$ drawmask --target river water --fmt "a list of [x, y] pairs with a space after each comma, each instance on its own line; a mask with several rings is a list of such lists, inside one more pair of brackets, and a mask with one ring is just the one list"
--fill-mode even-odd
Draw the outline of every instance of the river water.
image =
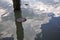
[[[59, 0], [55, 1], [57, 0], [44, 0], [46, 1], [42, 0], [32, 0], [34, 1], [30, 0], [21, 0], [21, 5], [22, 17], [26, 18], [27, 20], [28, 21], [21, 23], [23, 24], [24, 32], [24, 40], [56, 40], [60, 39], [59, 36], [60, 38], [60, 33], [59, 35], [60, 31], [60, 22], [59, 24], [60, 20], [59, 22], [60, 18], [60, 8], [59, 4], [60, 6], [60, 1]], [[7, 37], [11, 37], [13, 34], [14, 40], [18, 40], [16, 38], [16, 28], [14, 18], [13, 5], [12, 0], [0, 0], [0, 34], [1, 34], [3, 35], [0, 35], [0, 39], [2, 36], [3, 38]], [[27, 5], [24, 4], [29, 4]], [[56, 36], [56, 37], [55, 38], [55, 36]]]

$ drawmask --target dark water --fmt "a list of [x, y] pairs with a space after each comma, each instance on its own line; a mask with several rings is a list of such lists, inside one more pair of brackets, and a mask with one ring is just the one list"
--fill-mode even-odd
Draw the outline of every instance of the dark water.
[[50, 22], [46, 24], [42, 24], [40, 29], [42, 29], [42, 32], [37, 34], [35, 40], [60, 40], [60, 17], [51, 17], [53, 18], [48, 21]]

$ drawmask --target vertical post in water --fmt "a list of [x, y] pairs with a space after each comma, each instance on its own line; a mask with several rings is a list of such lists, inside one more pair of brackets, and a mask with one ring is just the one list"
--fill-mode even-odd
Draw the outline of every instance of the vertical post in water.
[[15, 20], [16, 28], [17, 40], [23, 40], [24, 36], [24, 32], [22, 24], [22, 22], [17, 22], [16, 20], [19, 18], [21, 18], [21, 10], [20, 5], [21, 7], [21, 1], [19, 0], [12, 0], [13, 2], [14, 12]]

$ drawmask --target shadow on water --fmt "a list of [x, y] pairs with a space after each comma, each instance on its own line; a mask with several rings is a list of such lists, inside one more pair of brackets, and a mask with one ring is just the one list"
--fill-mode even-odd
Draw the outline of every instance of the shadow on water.
[[[36, 35], [35, 40], [60, 40], [60, 17], [54, 17], [54, 15], [50, 15], [51, 16], [52, 16], [50, 20], [49, 19], [49, 23], [45, 24], [42, 24], [41, 26], [42, 32], [37, 34]], [[48, 16], [49, 16], [49, 15], [48, 15]]]
[[14, 38], [12, 37], [7, 37], [0, 39], [1, 40], [14, 40]]

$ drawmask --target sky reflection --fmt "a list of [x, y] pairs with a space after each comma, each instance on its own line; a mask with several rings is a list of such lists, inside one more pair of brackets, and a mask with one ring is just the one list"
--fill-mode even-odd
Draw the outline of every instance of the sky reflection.
[[[41, 24], [46, 24], [46, 23], [49, 23], [49, 20], [51, 19], [53, 14], [54, 14], [54, 17], [59, 17], [60, 16], [60, 0], [21, 0], [21, 3], [22, 5], [21, 5], [21, 10], [22, 10], [22, 17], [24, 17], [27, 18], [27, 21], [23, 23], [23, 27], [24, 27], [24, 33], [26, 34], [24, 35], [26, 40], [34, 40], [34, 38], [36, 34], [41, 32], [41, 29], [40, 28], [41, 28]], [[5, 30], [4, 28], [6, 28], [9, 27], [9, 31], [12, 33], [14, 31], [15, 34], [15, 30], [17, 30], [15, 29], [15, 24], [14, 24], [14, 14], [13, 14], [12, 0], [0, 0], [0, 2], [1, 4], [0, 4], [0, 19], [1, 19], [1, 16], [2, 14], [6, 13], [7, 10], [7, 14], [2, 17], [2, 20], [3, 22], [1, 23], [1, 21], [0, 21], [0, 25], [1, 27], [0, 27], [0, 32], [3, 29]], [[26, 6], [25, 4], [29, 4]], [[1, 12], [3, 10], [3, 12]], [[11, 28], [13, 29], [11, 30]], [[12, 27], [10, 28], [10, 27]], [[1, 29], [1, 28], [3, 28]], [[12, 31], [12, 30], [14, 30]], [[9, 26], [10, 26], [10, 27]], [[3, 32], [4, 32], [4, 31]], [[6, 31], [5, 31], [6, 32]], [[15, 36], [16, 36], [16, 35]]]

